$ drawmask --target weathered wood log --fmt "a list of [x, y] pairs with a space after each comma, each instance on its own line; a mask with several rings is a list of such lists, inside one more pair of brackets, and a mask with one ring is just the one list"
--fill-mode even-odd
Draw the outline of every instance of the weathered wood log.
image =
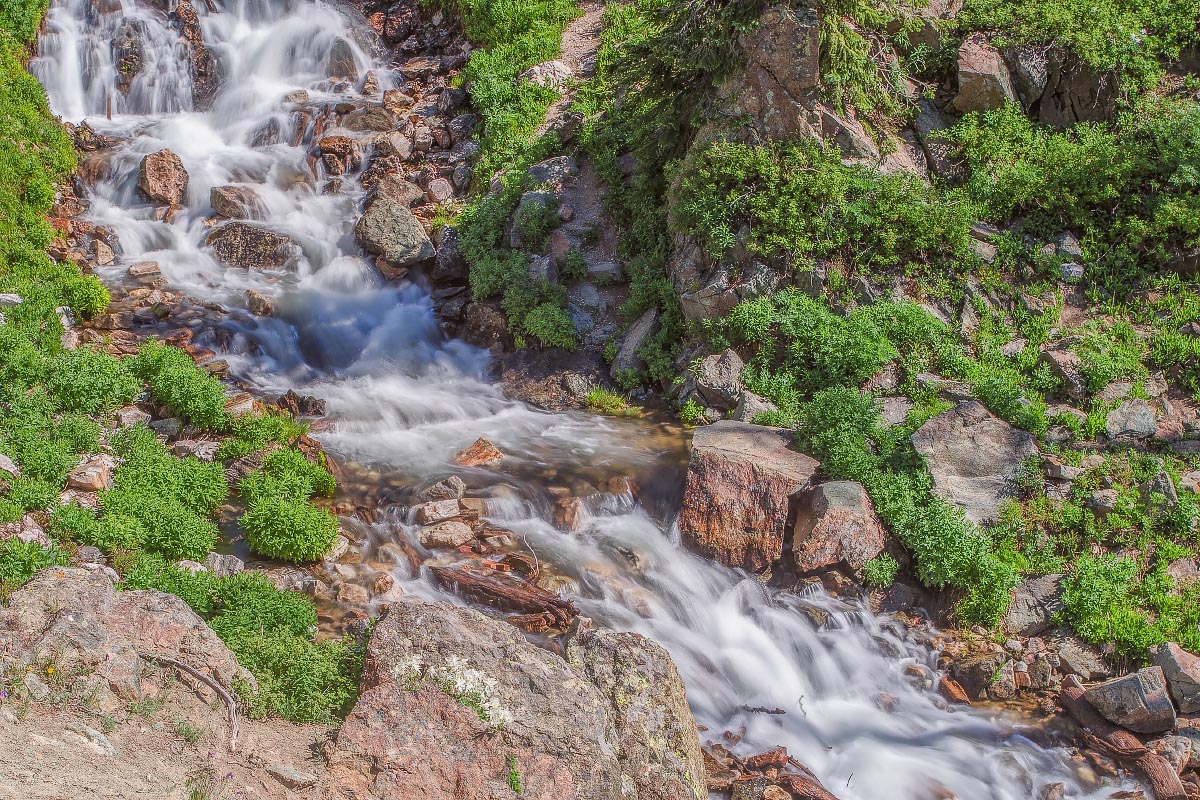
[[1063, 682], [1059, 697], [1059, 703], [1079, 725], [1088, 746], [1138, 770], [1147, 780], [1157, 800], [1187, 800], [1187, 796], [1179, 775], [1166, 759], [1148, 748], [1134, 734], [1108, 721], [1085, 699], [1083, 686], [1075, 676], [1068, 676]]
[[535, 585], [522, 581], [479, 575], [460, 568], [444, 567], [431, 567], [431, 573], [439, 583], [456, 591], [465, 598], [500, 610], [525, 614], [546, 614], [556, 628], [565, 628], [580, 614], [573, 603]]
[[838, 798], [827, 790], [823, 786], [814, 776], [785, 773], [777, 776], [775, 780], [777, 784], [789, 792], [795, 800], [838, 800]]

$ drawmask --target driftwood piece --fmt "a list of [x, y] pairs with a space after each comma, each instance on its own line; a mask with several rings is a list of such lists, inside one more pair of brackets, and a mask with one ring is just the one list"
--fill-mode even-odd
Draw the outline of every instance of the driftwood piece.
[[448, 567], [431, 567], [431, 573], [439, 583], [453, 589], [468, 599], [503, 611], [516, 612], [527, 615], [548, 615], [554, 627], [564, 629], [580, 614], [573, 603], [530, 583], [475, 574], [463, 569]]
[[795, 800], [838, 800], [838, 798], [823, 787], [819, 781], [810, 776], [790, 773], [784, 773], [778, 775], [775, 779], [776, 784], [788, 791]]
[[1146, 747], [1135, 735], [1105, 719], [1086, 699], [1083, 687], [1075, 676], [1068, 676], [1063, 682], [1059, 697], [1059, 703], [1080, 726], [1084, 739], [1090, 747], [1136, 769], [1145, 777], [1158, 800], [1187, 800], [1187, 795], [1179, 776], [1171, 765], [1162, 756]]
[[214, 691], [225, 703], [227, 708], [230, 732], [229, 750], [235, 753], [238, 737], [238, 723], [236, 702], [231, 694], [214, 679], [183, 662], [169, 657], [142, 653], [138, 653], [142, 658], [171, 666], [202, 682]]

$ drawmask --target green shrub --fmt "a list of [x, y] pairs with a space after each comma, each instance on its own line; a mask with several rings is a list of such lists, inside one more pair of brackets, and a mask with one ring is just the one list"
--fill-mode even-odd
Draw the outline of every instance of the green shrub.
[[258, 684], [256, 692], [243, 687], [242, 700], [248, 703], [251, 717], [271, 712], [294, 722], [328, 723], [349, 711], [357, 696], [357, 680], [361, 665], [361, 655], [353, 645], [343, 641], [316, 642], [283, 629], [276, 629], [258, 633], [240, 635], [227, 642], [243, 666], [253, 673]]
[[868, 561], [863, 567], [862, 572], [863, 582], [868, 586], [876, 588], [884, 588], [891, 585], [895, 580], [899, 568], [899, 564], [894, 557], [887, 553], [883, 553]]
[[152, 339], [145, 342], [131, 364], [136, 376], [147, 383], [153, 396], [174, 414], [206, 430], [223, 431], [229, 427], [229, 417], [225, 410], [225, 397], [224, 388], [220, 381], [195, 365], [184, 351], [160, 343]]
[[280, 449], [274, 451], [264, 458], [261, 468], [244, 478], [239, 485], [239, 492], [252, 504], [261, 500], [275, 498], [305, 500], [314, 496], [331, 497], [337, 487], [332, 474], [325, 468], [308, 460], [302, 453], [293, 449]]
[[269, 497], [253, 501], [240, 521], [246, 532], [246, 540], [253, 551], [269, 557], [295, 561], [313, 561], [319, 559], [333, 546], [338, 530], [337, 520], [328, 510], [316, 507], [303, 500]]
[[231, 436], [223, 441], [217, 455], [217, 460], [231, 460], [263, 450], [272, 443], [288, 445], [307, 433], [307, 426], [282, 413], [267, 412], [263, 414], [251, 414], [242, 416], [232, 420], [230, 428]]
[[1079, 367], [1085, 378], [1089, 392], [1097, 393], [1114, 381], [1123, 380], [1137, 381], [1147, 377], [1147, 371], [1142, 362], [1146, 354], [1146, 345], [1132, 325], [1123, 319], [1110, 324], [1086, 323], [1081, 330], [1082, 339], [1073, 349], [1080, 358]]
[[47, 387], [60, 406], [66, 410], [92, 414], [114, 409], [130, 403], [141, 387], [125, 362], [102, 351], [89, 348], [81, 348], [74, 351], [63, 352], [50, 360]]
[[264, 574], [252, 572], [241, 572], [221, 579], [214, 587], [214, 607], [216, 614], [210, 625], [223, 639], [229, 640], [242, 635], [252, 635], [262, 630], [284, 630], [298, 636], [311, 637], [316, 630], [317, 616], [314, 604], [300, 593], [278, 590]]
[[686, 426], [695, 426], [703, 419], [703, 408], [694, 398], [690, 398], [679, 410], [679, 417], [682, 424]]
[[523, 321], [523, 328], [544, 347], [561, 347], [568, 350], [575, 350], [577, 343], [577, 331], [565, 309], [559, 304], [546, 302], [538, 305], [528, 312]]
[[[693, 149], [679, 167], [671, 202], [677, 226], [698, 234], [717, 258], [739, 244], [764, 257], [786, 257], [798, 265], [811, 264], [815, 259], [837, 255], [854, 271], [868, 272], [897, 267], [943, 275], [947, 267], [970, 265], [970, 227], [978, 211], [964, 193], [935, 190], [907, 172], [884, 174], [870, 168], [844, 164], [837, 147], [824, 147], [815, 139], [782, 144], [748, 145], [720, 140]], [[741, 242], [741, 230], [748, 230]]]
[[24, 583], [40, 570], [52, 566], [64, 566], [69, 562], [66, 554], [55, 545], [45, 548], [35, 543], [25, 543], [14, 537], [0, 541], [0, 594], [10, 592]]
[[176, 567], [161, 556], [143, 553], [134, 553], [122, 576], [121, 587], [125, 589], [151, 589], [174, 595], [183, 600], [198, 614], [203, 617], [209, 616], [213, 610], [215, 585], [220, 581], [207, 571], [193, 572]]

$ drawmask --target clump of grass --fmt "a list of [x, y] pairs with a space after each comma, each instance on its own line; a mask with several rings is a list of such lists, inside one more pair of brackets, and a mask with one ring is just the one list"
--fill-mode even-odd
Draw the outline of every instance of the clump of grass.
[[635, 418], [643, 415], [643, 409], [631, 404], [627, 398], [617, 393], [607, 389], [598, 387], [590, 390], [585, 399], [585, 405], [594, 412], [608, 416], [627, 418]]

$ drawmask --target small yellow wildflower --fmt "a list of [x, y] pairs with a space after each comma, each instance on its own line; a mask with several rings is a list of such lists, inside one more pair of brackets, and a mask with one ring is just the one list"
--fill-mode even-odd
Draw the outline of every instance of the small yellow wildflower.
[[46, 668], [46, 670], [47, 674], [53, 674], [54, 670], [55, 669], [51, 666]]

